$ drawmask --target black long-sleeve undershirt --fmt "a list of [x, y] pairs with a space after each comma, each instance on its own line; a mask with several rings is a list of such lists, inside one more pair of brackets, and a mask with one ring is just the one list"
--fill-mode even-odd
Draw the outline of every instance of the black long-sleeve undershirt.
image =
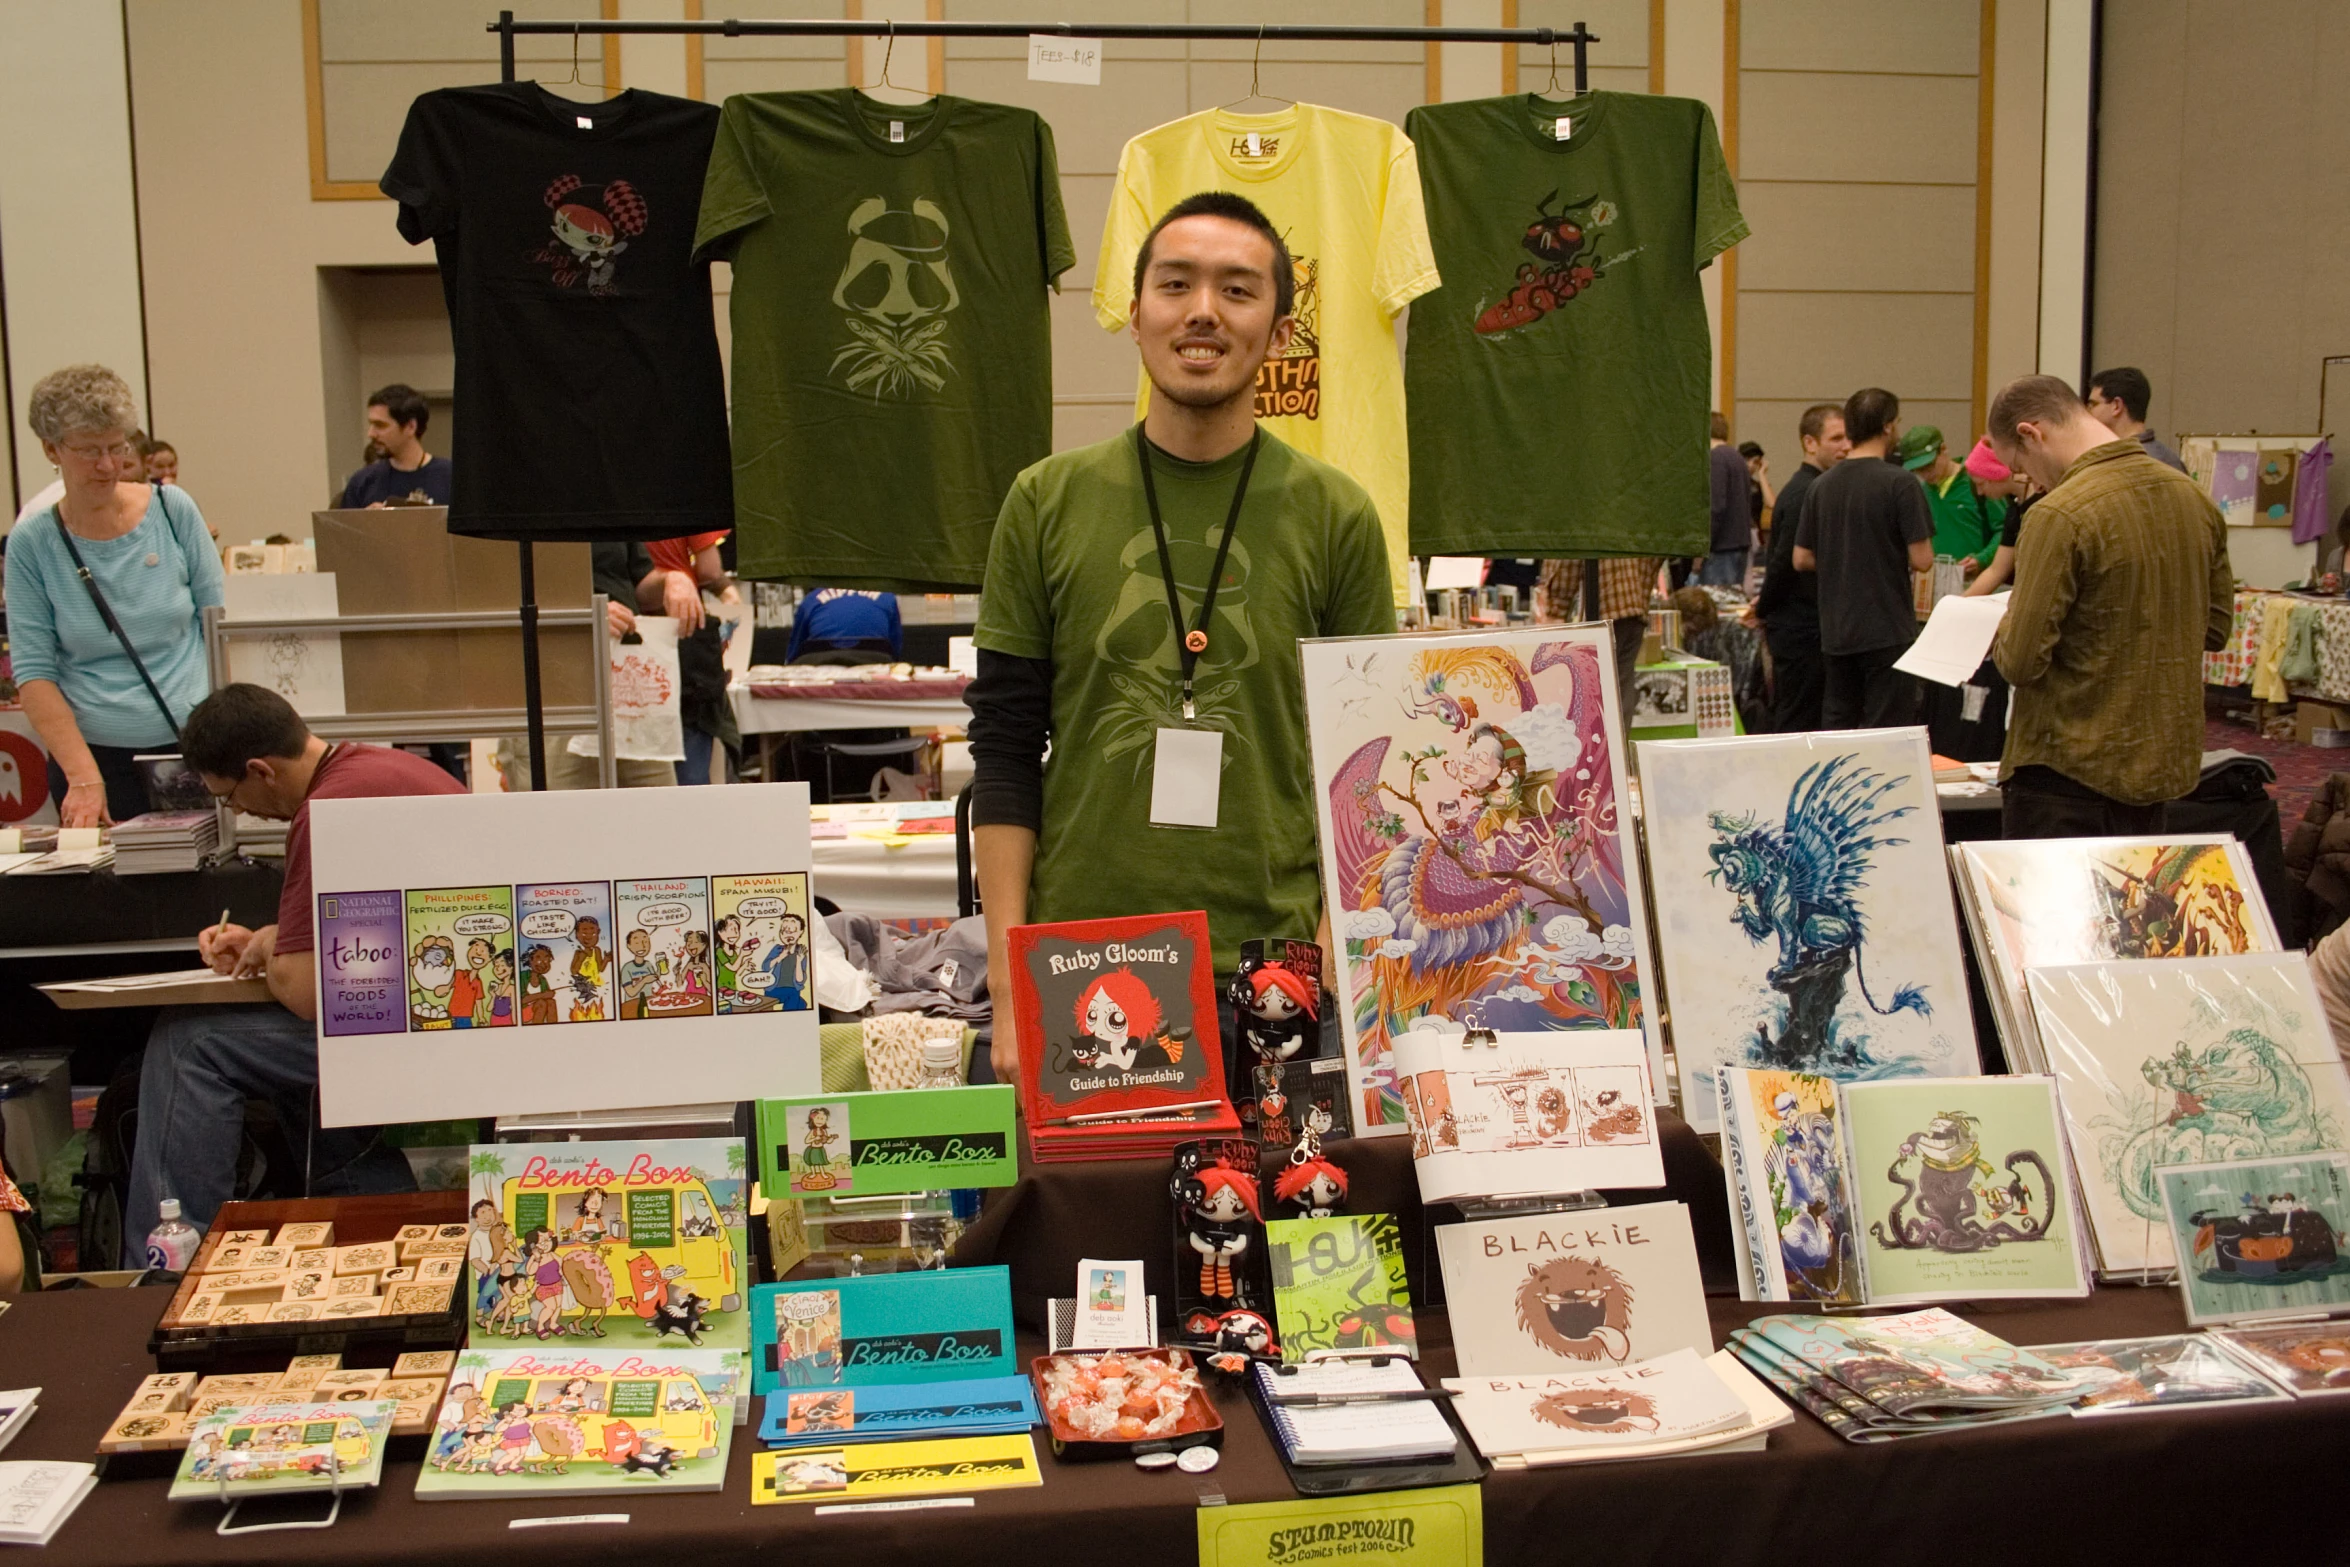
[[977, 674], [965, 693], [972, 715], [968, 729], [974, 771], [970, 789], [972, 826], [1011, 825], [1042, 832], [1043, 756], [1050, 733], [1053, 666], [1049, 659], [1033, 659], [982, 649], [977, 653]]

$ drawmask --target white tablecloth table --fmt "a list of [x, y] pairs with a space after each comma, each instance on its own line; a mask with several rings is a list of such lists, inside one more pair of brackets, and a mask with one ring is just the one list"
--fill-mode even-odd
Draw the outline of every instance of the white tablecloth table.
[[[844, 910], [886, 919], [953, 918], [958, 914], [955, 840], [951, 831], [885, 841], [882, 836], [893, 820], [912, 817], [952, 819], [952, 802], [899, 802], [894, 804], [813, 806], [813, 891]], [[823, 836], [829, 823], [847, 827], [847, 836]]]

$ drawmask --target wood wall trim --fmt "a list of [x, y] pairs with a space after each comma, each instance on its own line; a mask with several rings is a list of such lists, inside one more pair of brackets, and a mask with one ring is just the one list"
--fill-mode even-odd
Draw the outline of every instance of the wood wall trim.
[[1653, 95], [1663, 95], [1665, 85], [1666, 0], [1649, 0], [1648, 90]]
[[[1442, 101], [1442, 45], [1433, 41], [1424, 44], [1424, 103], [1435, 104]], [[1442, 0], [1424, 0], [1424, 25], [1431, 27], [1442, 26]], [[1504, 0], [1505, 16], [1515, 11], [1515, 0]], [[1505, 73], [1511, 68], [1505, 62]]]
[[302, 0], [301, 17], [305, 72], [305, 101], [311, 200], [317, 201], [340, 200], [387, 200], [372, 182], [331, 180], [327, 176], [326, 136], [324, 123], [322, 46], [319, 0]]
[[[620, 39], [617, 34], [602, 34], [602, 56], [600, 76], [604, 96], [607, 100], [623, 91]], [[601, 0], [600, 13], [605, 20], [620, 20], [620, 0]]]
[[[946, 39], [942, 36], [933, 36], [926, 41], [927, 90], [934, 96], [945, 92], [946, 66]], [[926, 0], [926, 19], [933, 21], [945, 20], [945, 0]]]
[[1996, 80], [1996, 0], [1980, 0], [1977, 161], [1976, 174], [1971, 420], [1967, 445], [1986, 428], [1989, 390], [1989, 348], [1991, 324], [1992, 192], [1994, 165], [1994, 119]]
[[[860, 36], [850, 34], [845, 41], [844, 62], [846, 84], [853, 89], [861, 89], [865, 83], [864, 39]], [[843, 0], [843, 20], [861, 20], [863, 16], [862, 0]]]
[[[705, 40], [701, 34], [689, 34], [685, 40], [685, 70], [686, 96], [696, 100], [706, 99], [705, 62]], [[696, 21], [704, 19], [703, 0], [683, 0], [684, 19]]]
[[[1739, 169], [1740, 78], [1742, 42], [1740, 0], [1724, 0], [1724, 72], [1721, 133], [1726, 164], [1734, 182]], [[1738, 249], [1734, 246], [1722, 255], [1720, 364], [1722, 368], [1719, 408], [1735, 430], [1738, 293]], [[1652, 80], [1660, 68], [1652, 61]]]
[[[1513, 44], [1504, 46], [1502, 53], [1500, 89], [1502, 96], [1514, 96], [1519, 92], [1520, 46]], [[1518, 0], [1502, 0], [1500, 25], [1506, 29], [1516, 29], [1520, 24], [1520, 10]]]

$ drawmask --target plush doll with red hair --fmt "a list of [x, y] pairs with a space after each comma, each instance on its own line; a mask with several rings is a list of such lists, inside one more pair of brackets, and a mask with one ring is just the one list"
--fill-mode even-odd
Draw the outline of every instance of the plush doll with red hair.
[[1324, 1157], [1317, 1155], [1294, 1160], [1275, 1178], [1274, 1193], [1277, 1201], [1299, 1205], [1302, 1217], [1314, 1218], [1331, 1216], [1344, 1204], [1348, 1190], [1348, 1179], [1344, 1171]]

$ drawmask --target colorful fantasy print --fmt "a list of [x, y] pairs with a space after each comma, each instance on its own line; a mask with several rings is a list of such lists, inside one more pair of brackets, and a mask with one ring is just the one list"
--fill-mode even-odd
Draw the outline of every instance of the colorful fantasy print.
[[1324, 856], [1324, 889], [1338, 946], [1339, 996], [1362, 1133], [1401, 1132], [1406, 1118], [1391, 1046], [1415, 1025], [1443, 1030], [1645, 1029], [1654, 1080], [1663, 1080], [1660, 1042], [1644, 1002], [1645, 922], [1619, 807], [1615, 762], [1621, 744], [1612, 651], [1606, 630], [1546, 628], [1510, 632], [1314, 641], [1302, 645]]

